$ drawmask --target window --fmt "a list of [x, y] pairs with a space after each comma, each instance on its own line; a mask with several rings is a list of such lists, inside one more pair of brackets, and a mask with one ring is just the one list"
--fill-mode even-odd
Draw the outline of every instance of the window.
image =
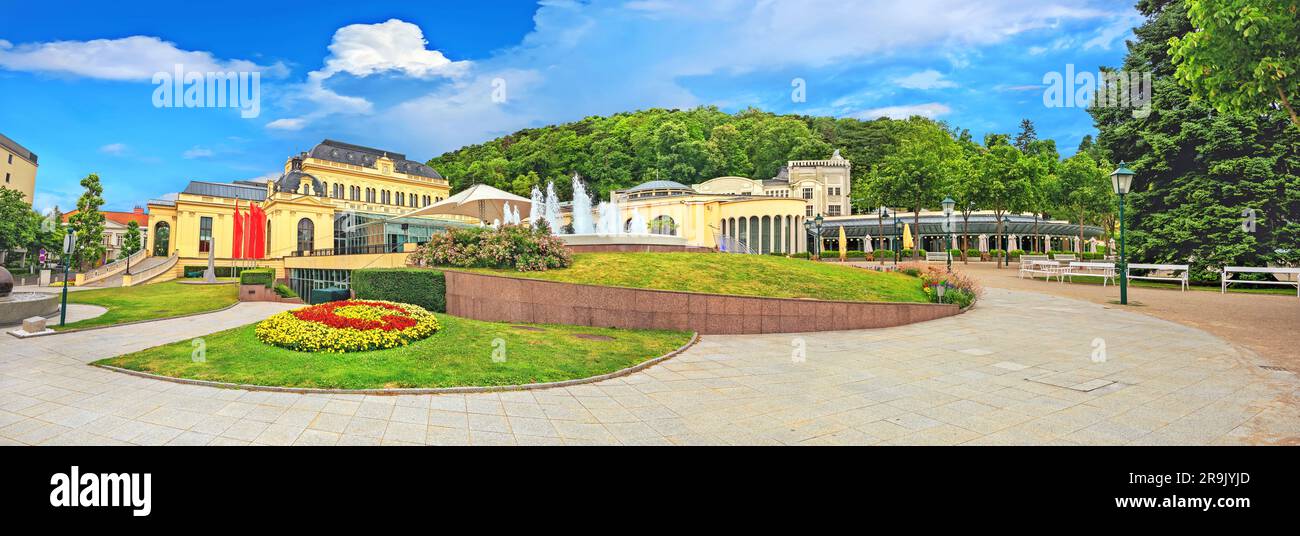
[[212, 217], [204, 216], [200, 218], [199, 252], [207, 254], [212, 246], [212, 225], [213, 221]]
[[5, 177], [5, 182], [8, 183], [10, 182], [11, 173], [6, 172]]
[[405, 205], [405, 193], [399, 191], [396, 195], [396, 204], [400, 206]]
[[805, 216], [810, 217], [814, 216], [813, 215], [813, 211], [814, 207], [811, 205], [806, 205], [805, 214]]
[[827, 210], [827, 216], [841, 216], [841, 205], [828, 205]]
[[154, 237], [154, 256], [165, 257], [170, 255], [169, 250], [169, 243], [170, 227], [167, 222], [160, 222], [155, 226]]
[[314, 224], [310, 218], [303, 218], [298, 222], [297, 235], [297, 251], [307, 252], [314, 249]]
[[652, 220], [650, 230], [651, 234], [676, 235], [676, 225], [674, 220], [669, 216], [665, 215], [661, 215]]
[[802, 188], [803, 199], [808, 200], [813, 200], [813, 188], [809, 187]]
[[8, 154], [8, 164], [12, 164], [13, 162], [13, 154]]

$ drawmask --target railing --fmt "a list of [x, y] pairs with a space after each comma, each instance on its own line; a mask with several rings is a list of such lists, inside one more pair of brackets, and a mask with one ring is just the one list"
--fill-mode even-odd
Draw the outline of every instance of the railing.
[[748, 254], [754, 254], [758, 253], [749, 248], [745, 242], [737, 238], [719, 234], [717, 240], [719, 252], [727, 253]]
[[131, 286], [146, 282], [174, 268], [179, 258], [179, 250], [175, 250], [165, 261], [136, 274], [131, 274]]
[[329, 248], [306, 250], [296, 250], [292, 252], [292, 257], [317, 256], [329, 256], [350, 255], [373, 254], [398, 253], [402, 252], [403, 244], [372, 244], [374, 245], [352, 246], [341, 248]]
[[100, 280], [125, 270], [128, 264], [137, 262], [146, 257], [148, 253], [146, 249], [142, 248], [125, 259], [119, 259], [104, 265], [85, 272], [83, 280], [80, 284], [84, 284]]

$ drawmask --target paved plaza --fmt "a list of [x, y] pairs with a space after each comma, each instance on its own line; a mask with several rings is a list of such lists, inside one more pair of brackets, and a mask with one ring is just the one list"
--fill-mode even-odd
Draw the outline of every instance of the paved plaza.
[[0, 336], [0, 444], [276, 445], [397, 444], [747, 444], [998, 444], [1300, 444], [1300, 408], [1295, 374], [1262, 369], [1259, 357], [1200, 330], [1094, 303], [1027, 292], [992, 289], [974, 310], [959, 316], [897, 328], [798, 335], [704, 336], [698, 344], [667, 362], [625, 377], [579, 387], [488, 394], [396, 396], [308, 395], [209, 388], [141, 378], [88, 366], [92, 361], [172, 341], [185, 340], [266, 317], [289, 306], [269, 303], [242, 303], [229, 310], [194, 317], [23, 340]]

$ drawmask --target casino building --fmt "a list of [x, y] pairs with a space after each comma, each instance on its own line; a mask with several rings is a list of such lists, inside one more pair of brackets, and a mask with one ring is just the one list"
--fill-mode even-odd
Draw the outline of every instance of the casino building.
[[[345, 269], [361, 267], [385, 258], [383, 253], [400, 252], [428, 239], [431, 234], [471, 222], [453, 217], [399, 217], [403, 214], [446, 198], [449, 194], [449, 182], [429, 166], [409, 159], [403, 154], [326, 139], [308, 151], [287, 158], [283, 173], [275, 180], [219, 182], [192, 181], [172, 199], [148, 202], [151, 255], [175, 260], [160, 278], [179, 277], [205, 269], [211, 251], [220, 276], [251, 265], [276, 268], [278, 277], [310, 283], [312, 279], [345, 277]], [[243, 252], [235, 258], [235, 213], [247, 213], [253, 203], [266, 216], [261, 251]]]

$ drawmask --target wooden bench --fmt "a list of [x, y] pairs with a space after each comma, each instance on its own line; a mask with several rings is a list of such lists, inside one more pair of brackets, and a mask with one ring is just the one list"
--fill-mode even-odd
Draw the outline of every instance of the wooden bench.
[[926, 252], [926, 262], [946, 262], [948, 258], [948, 252]]
[[[1152, 264], [1134, 263], [1127, 265], [1126, 276], [1129, 280], [1137, 279], [1156, 280], [1177, 281], [1180, 283], [1182, 291], [1186, 291], [1189, 284], [1189, 265], [1183, 264]], [[1152, 271], [1144, 275], [1135, 275], [1130, 271], [1135, 269]], [[1167, 275], [1159, 272], [1170, 272]]]
[[1070, 277], [1071, 283], [1074, 276], [1087, 277], [1085, 276], [1102, 277], [1104, 287], [1108, 278], [1113, 285], [1115, 283], [1116, 269], [1114, 263], [1098, 262], [1080, 262], [1076, 261], [1070, 263], [1066, 266], [1061, 274], [1062, 280], [1066, 277]]
[[[1297, 287], [1297, 297], [1300, 297], [1300, 268], [1296, 267], [1224, 267], [1221, 273], [1221, 293], [1225, 293], [1229, 284], [1234, 283], [1288, 285]], [[1231, 279], [1231, 273], [1259, 273], [1275, 275], [1285, 274], [1294, 275], [1296, 280], [1290, 281], [1283, 281], [1279, 276], [1276, 281], [1248, 281]]]
[[1078, 260], [1075, 254], [1057, 254], [1052, 258], [1063, 263], [1070, 262], [1074, 262]]

